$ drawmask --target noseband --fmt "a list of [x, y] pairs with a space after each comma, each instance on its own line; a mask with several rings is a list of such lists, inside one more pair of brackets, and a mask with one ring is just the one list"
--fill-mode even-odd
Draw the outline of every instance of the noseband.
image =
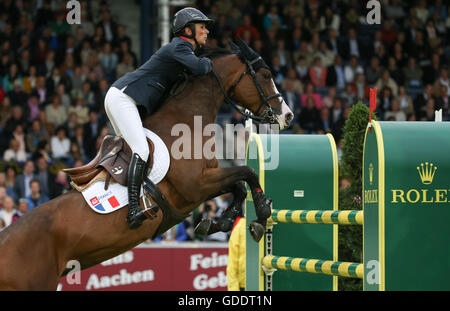
[[[220, 86], [221, 90], [225, 97], [224, 100], [227, 104], [231, 105], [234, 109], [246, 117], [260, 123], [266, 123], [277, 124], [278, 122], [275, 115], [273, 109], [269, 103], [270, 100], [274, 98], [282, 97], [281, 93], [276, 93], [270, 96], [265, 96], [261, 86], [256, 75], [256, 72], [254, 68], [254, 64], [258, 62], [263, 61], [260, 55], [259, 57], [251, 61], [244, 58], [246, 64], [247, 70], [243, 72], [234, 84], [230, 88], [228, 92], [223, 88], [221, 81], [213, 69], [213, 73]], [[234, 91], [236, 87], [242, 79], [248, 73], [250, 74], [254, 82], [258, 92], [261, 99], [261, 103], [258, 109], [254, 114], [245, 112], [242, 108], [238, 106], [233, 102], [232, 97], [234, 95]], [[260, 116], [258, 114], [263, 106], [266, 106], [262, 112]]]

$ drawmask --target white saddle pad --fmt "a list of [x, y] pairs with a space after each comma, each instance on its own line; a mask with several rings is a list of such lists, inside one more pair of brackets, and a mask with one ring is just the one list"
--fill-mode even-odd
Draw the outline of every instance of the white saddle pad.
[[[105, 181], [97, 181], [86, 189], [82, 191], [82, 195], [90, 207], [97, 213], [106, 214], [113, 212], [127, 205], [128, 205], [128, 188], [117, 183], [109, 183], [108, 190], [104, 190]], [[170, 157], [169, 152], [165, 144], [158, 135], [148, 129], [144, 129], [148, 138], [154, 143], [153, 166], [148, 176], [151, 181], [155, 184], [157, 184], [164, 178], [168, 171], [170, 166]], [[143, 189], [141, 186], [141, 198], [143, 195]]]

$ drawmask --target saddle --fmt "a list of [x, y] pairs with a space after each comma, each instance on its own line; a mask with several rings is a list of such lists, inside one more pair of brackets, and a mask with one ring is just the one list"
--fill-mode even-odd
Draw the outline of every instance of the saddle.
[[[119, 136], [107, 135], [103, 140], [100, 148], [95, 158], [89, 163], [80, 167], [63, 169], [64, 172], [68, 174], [71, 179], [71, 184], [76, 190], [81, 191], [85, 189], [97, 181], [105, 181], [105, 190], [107, 190], [111, 178], [123, 186], [127, 186], [128, 173], [128, 169], [132, 154], [131, 149], [122, 137]], [[144, 210], [145, 215], [151, 219], [155, 218], [160, 207], [162, 211], [163, 218], [152, 239], [156, 238], [178, 223], [185, 220], [191, 214], [180, 214], [167, 200], [156, 185], [148, 178], [148, 170], [153, 167], [153, 153], [155, 148], [153, 142], [147, 138], [150, 150], [147, 171], [144, 175], [144, 181], [143, 186], [146, 194], [141, 206]], [[153, 205], [150, 198], [154, 200], [157, 205]]]
[[[116, 182], [124, 186], [127, 186], [128, 178], [128, 169], [132, 154], [131, 149], [121, 136], [107, 135], [103, 140], [99, 150], [95, 158], [90, 162], [84, 166], [64, 169], [63, 170], [71, 179], [71, 183], [77, 190], [82, 189], [90, 185], [94, 178], [98, 176], [102, 171], [106, 171], [104, 176], [105, 184], [105, 190], [107, 189], [111, 178]], [[150, 154], [148, 161], [148, 168], [153, 167], [153, 159], [152, 155], [154, 150], [153, 142], [147, 138], [148, 144], [149, 144]]]

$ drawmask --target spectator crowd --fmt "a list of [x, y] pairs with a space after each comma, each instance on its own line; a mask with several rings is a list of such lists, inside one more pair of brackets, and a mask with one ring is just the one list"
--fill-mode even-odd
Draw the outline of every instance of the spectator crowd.
[[[360, 101], [369, 106], [369, 89], [377, 88], [377, 117], [382, 120], [405, 121], [434, 121], [434, 110], [443, 109], [443, 121], [450, 121], [449, 103], [450, 27], [450, 6], [443, 0], [381, 1], [381, 24], [366, 24], [367, 1], [351, 0], [232, 0], [198, 0], [195, 5], [216, 22], [211, 26], [207, 47], [229, 47], [229, 41], [240, 37], [262, 56], [272, 69], [274, 82], [295, 115], [289, 133], [332, 133], [339, 147], [342, 137], [342, 129], [352, 106]], [[103, 99], [111, 83], [146, 60], [138, 61], [125, 27], [112, 17], [107, 1], [81, 1], [81, 24], [68, 25], [66, 21], [66, 1], [51, 0], [29, 1], [0, 0], [0, 153], [2, 161], [0, 167], [0, 228], [8, 225], [28, 210], [70, 189], [69, 180], [60, 169], [85, 164], [95, 156], [104, 136], [112, 131], [103, 107]], [[202, 217], [218, 217], [228, 205], [228, 195], [204, 203], [193, 217], [176, 228], [169, 239], [186, 240], [196, 239], [192, 229]], [[244, 118], [223, 105], [218, 119], [222, 122], [242, 123]], [[226, 241], [229, 236], [217, 234], [209, 240]], [[172, 7], [171, 16], [182, 7]]]
[[113, 18], [106, 1], [81, 1], [81, 24], [67, 24], [67, 1], [53, 0], [0, 0], [0, 220], [0, 230], [28, 211], [70, 189], [69, 179], [60, 169], [82, 165], [94, 158], [104, 136], [112, 131], [103, 107], [104, 97], [111, 83], [124, 74], [135, 69], [138, 64], [136, 54], [131, 51], [131, 38], [126, 34], [125, 26], [120, 24]]
[[[212, 38], [208, 45], [226, 47], [229, 41], [241, 37], [264, 58], [272, 69], [275, 83], [294, 113], [295, 118], [290, 131], [296, 133], [332, 133], [338, 145], [342, 137], [342, 129], [351, 107], [360, 101], [369, 106], [370, 88], [377, 88], [377, 115], [380, 120], [405, 121], [434, 121], [434, 110], [443, 109], [443, 121], [450, 121], [449, 102], [450, 89], [449, 80], [450, 50], [450, 5], [442, 0], [426, 1], [407, 1], [393, 0], [379, 1], [381, 10], [381, 24], [367, 24], [366, 17], [370, 10], [366, 6], [368, 1], [349, 0], [345, 1], [319, 0], [215, 1], [204, 0], [197, 2], [201, 10], [208, 12], [208, 16], [217, 21], [212, 27]], [[231, 116], [233, 122], [239, 121], [239, 116]]]

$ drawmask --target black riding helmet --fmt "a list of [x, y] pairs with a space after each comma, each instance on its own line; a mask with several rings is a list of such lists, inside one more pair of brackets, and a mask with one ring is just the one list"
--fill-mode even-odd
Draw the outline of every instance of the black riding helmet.
[[[173, 24], [173, 32], [175, 36], [184, 35], [195, 40], [195, 23], [200, 23], [198, 22], [204, 23], [207, 25], [213, 23], [214, 21], [210, 19], [198, 9], [188, 7], [179, 11], [175, 14], [175, 18]], [[192, 31], [192, 35], [188, 36], [183, 33], [184, 27], [189, 27]]]

